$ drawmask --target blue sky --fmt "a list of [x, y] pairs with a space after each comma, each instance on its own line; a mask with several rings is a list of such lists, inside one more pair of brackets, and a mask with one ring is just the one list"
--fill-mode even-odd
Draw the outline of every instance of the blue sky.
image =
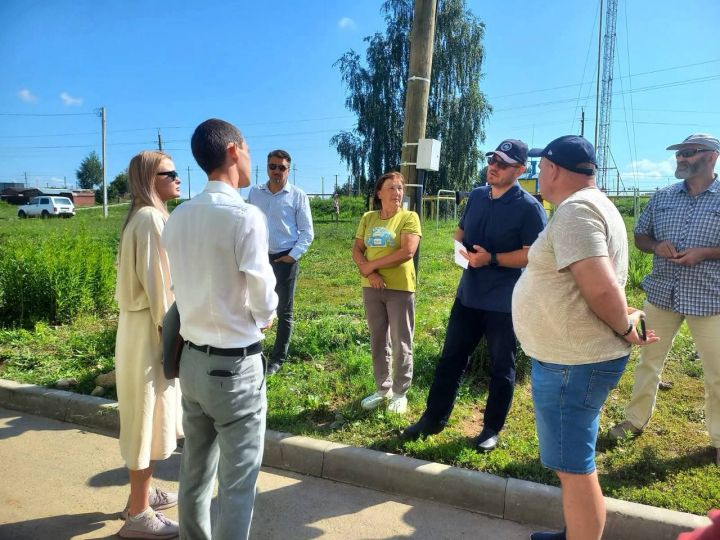
[[[101, 151], [99, 107], [107, 108], [109, 182], [139, 150], [156, 147], [158, 129], [183, 178], [183, 194], [188, 193], [187, 168], [193, 195], [201, 189], [205, 181], [188, 148], [193, 127], [206, 118], [219, 117], [237, 123], [247, 138], [260, 182], [264, 181], [266, 152], [281, 146], [293, 155], [296, 183], [310, 193], [331, 192], [337, 175], [341, 184], [347, 180], [347, 170], [329, 146], [329, 138], [339, 130], [352, 128], [354, 117], [344, 106], [346, 93], [334, 62], [349, 48], [364, 53], [363, 37], [384, 29], [380, 1], [318, 0], [259, 2], [96, 0], [1, 0], [0, 15], [0, 182], [23, 181], [26, 173], [29, 185], [74, 185], [76, 168], [89, 151]], [[673, 181], [674, 159], [664, 148], [699, 130], [720, 135], [720, 48], [716, 42], [720, 3], [713, 0], [687, 0], [681, 5], [669, 0], [620, 0], [617, 22], [616, 63], [612, 118], [611, 150], [625, 186], [647, 189]], [[487, 125], [483, 149], [491, 150], [504, 138], [519, 138], [539, 147], [558, 136], [579, 131], [580, 107], [585, 107], [586, 133], [593, 140], [598, 0], [576, 0], [484, 2], [469, 0], [467, 5], [486, 25], [484, 74], [481, 85], [495, 111]]]

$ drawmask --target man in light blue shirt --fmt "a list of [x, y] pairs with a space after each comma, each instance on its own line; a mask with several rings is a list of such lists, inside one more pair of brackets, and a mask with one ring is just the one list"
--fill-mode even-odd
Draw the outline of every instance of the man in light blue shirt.
[[278, 322], [276, 338], [267, 371], [267, 375], [273, 375], [280, 369], [286, 358], [293, 325], [293, 307], [295, 288], [299, 268], [298, 261], [312, 243], [314, 236], [311, 212], [308, 198], [304, 191], [288, 183], [291, 156], [285, 150], [274, 150], [268, 154], [268, 184], [253, 186], [248, 195], [248, 202], [260, 208], [267, 218], [269, 234], [269, 257], [277, 282], [275, 290], [279, 298], [277, 310]]

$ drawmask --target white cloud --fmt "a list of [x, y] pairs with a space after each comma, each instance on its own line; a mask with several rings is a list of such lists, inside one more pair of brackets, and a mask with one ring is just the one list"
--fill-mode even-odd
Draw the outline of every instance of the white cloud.
[[17, 94], [19, 98], [23, 101], [28, 103], [32, 103], [36, 102], [38, 98], [34, 95], [32, 93], [29, 89], [21, 89]]
[[670, 157], [665, 160], [656, 162], [646, 158], [631, 163], [622, 174], [625, 176], [634, 177], [636, 172], [639, 178], [662, 178], [674, 175], [676, 164], [674, 157]]
[[83, 97], [73, 97], [66, 92], [62, 92], [59, 96], [65, 105], [70, 106], [79, 106], [83, 104]]
[[347, 17], [342, 17], [338, 22], [338, 28], [343, 29], [347, 29], [351, 30], [355, 29], [355, 23], [351, 18]]

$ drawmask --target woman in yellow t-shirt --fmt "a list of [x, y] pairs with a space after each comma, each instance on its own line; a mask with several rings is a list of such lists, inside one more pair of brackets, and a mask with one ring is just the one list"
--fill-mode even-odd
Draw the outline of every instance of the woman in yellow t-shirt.
[[402, 415], [407, 409], [406, 395], [412, 381], [413, 365], [413, 347], [416, 277], [413, 259], [421, 238], [421, 230], [418, 214], [403, 209], [404, 179], [399, 172], [391, 172], [383, 175], [376, 181], [374, 193], [375, 204], [381, 209], [364, 213], [357, 230], [352, 255], [362, 277], [364, 306], [370, 334], [376, 392], [362, 400], [361, 405], [364, 409], [374, 409], [389, 399], [388, 410]]

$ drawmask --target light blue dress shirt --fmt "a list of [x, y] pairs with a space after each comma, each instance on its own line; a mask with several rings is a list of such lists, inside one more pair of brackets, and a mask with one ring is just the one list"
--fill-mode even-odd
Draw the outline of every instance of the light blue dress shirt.
[[269, 234], [269, 253], [274, 254], [290, 250], [289, 255], [297, 260], [307, 251], [314, 238], [314, 232], [309, 199], [303, 190], [287, 183], [281, 190], [273, 194], [265, 184], [253, 186], [248, 194], [247, 201], [260, 209], [266, 215]]

